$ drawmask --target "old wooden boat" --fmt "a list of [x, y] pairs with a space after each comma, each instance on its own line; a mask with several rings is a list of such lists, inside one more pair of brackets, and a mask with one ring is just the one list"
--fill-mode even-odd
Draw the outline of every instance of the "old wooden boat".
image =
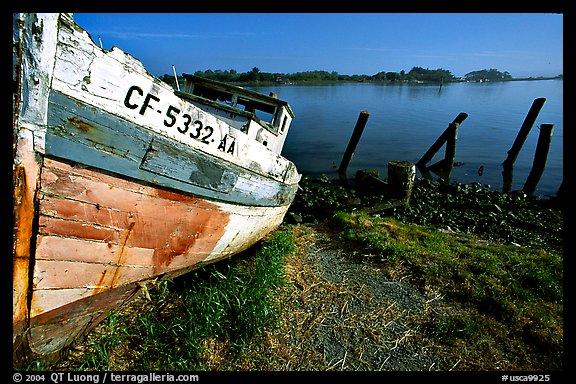
[[36, 356], [55, 361], [62, 350], [105, 318], [107, 310], [121, 305], [135, 296], [149, 280], [171, 278], [246, 250], [281, 223], [295, 195], [300, 177], [293, 163], [280, 155], [293, 115], [288, 103], [275, 97], [187, 75], [181, 93], [148, 73], [141, 62], [116, 47], [106, 50], [95, 44], [89, 34], [74, 22], [71, 14], [13, 14], [13, 156], [14, 205], [13, 252], [13, 358], [15, 362]]

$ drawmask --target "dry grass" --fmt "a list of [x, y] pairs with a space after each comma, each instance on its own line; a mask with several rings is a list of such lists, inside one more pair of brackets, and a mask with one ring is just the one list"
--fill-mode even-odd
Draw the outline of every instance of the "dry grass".
[[[385, 294], [391, 290], [379, 291], [378, 287], [395, 286], [401, 295], [403, 282], [390, 280], [378, 269], [362, 263], [355, 262], [351, 256], [343, 254], [343, 250], [333, 247], [333, 239], [327, 242], [326, 235], [311, 227], [293, 227], [301, 249], [286, 260], [286, 279], [288, 284], [282, 289], [279, 299], [282, 304], [283, 326], [275, 335], [274, 351], [279, 363], [278, 370], [418, 370], [440, 368], [438, 363], [430, 355], [428, 347], [420, 345], [421, 337], [417, 320], [430, 311], [433, 304], [440, 296], [426, 299], [423, 295], [404, 295], [401, 299], [409, 297], [416, 302], [406, 305], [397, 296]], [[329, 264], [337, 259], [345, 264]], [[334, 268], [328, 273], [324, 268]], [[362, 277], [372, 279], [368, 283]], [[341, 274], [334, 270], [340, 269]]]

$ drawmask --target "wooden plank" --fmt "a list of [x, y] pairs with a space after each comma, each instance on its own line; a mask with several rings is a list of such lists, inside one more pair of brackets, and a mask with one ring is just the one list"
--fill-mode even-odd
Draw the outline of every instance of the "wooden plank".
[[[175, 258], [183, 258], [185, 264], [194, 264], [212, 253], [220, 238], [225, 233], [229, 218], [229, 213], [222, 210], [218, 205], [189, 196], [147, 187], [143, 188], [135, 183], [121, 180], [86, 169], [75, 169], [69, 165], [51, 160], [42, 175], [42, 192], [50, 198], [40, 200], [40, 212], [50, 211], [44, 206], [44, 200], [51, 202], [60, 196], [59, 207], [64, 207], [63, 212], [87, 212], [82, 209], [89, 203], [102, 209], [125, 213], [127, 220], [115, 223], [119, 228], [117, 234], [110, 232], [111, 238], [101, 238], [101, 242], [89, 243], [91, 248], [95, 250], [91, 255], [83, 251], [84, 245], [63, 241], [57, 242], [53, 237], [40, 237], [37, 249], [37, 258], [114, 263], [120, 265], [127, 263], [135, 265], [152, 265], [157, 273], [165, 271]], [[81, 223], [68, 223], [68, 228], [74, 228], [74, 233], [65, 233], [63, 228], [57, 229], [52, 226], [46, 226], [42, 228], [43, 233], [94, 240], [95, 233], [102, 235], [104, 231], [91, 230], [84, 234], [77, 229], [82, 227]], [[149, 249], [152, 253], [152, 260], [143, 252], [137, 252], [135, 257], [143, 257], [141, 261], [131, 259], [135, 248]], [[89, 209], [87, 218], [76, 213], [76, 219], [89, 220], [94, 211]], [[48, 223], [49, 219], [43, 219], [41, 223]], [[101, 175], [103, 180], [97, 181]], [[120, 254], [123, 259], [118, 260]]]
[[[126, 212], [136, 212], [140, 210], [148, 211], [154, 219], [165, 219], [162, 205], [156, 206], [159, 202], [164, 202], [166, 207], [182, 204], [186, 206], [209, 210], [218, 209], [218, 206], [197, 197], [146, 186], [89, 169], [70, 166], [69, 164], [54, 160], [47, 160], [42, 175], [42, 190], [43, 194], [59, 196], [94, 205], [96, 209], [105, 208]], [[152, 209], [155, 205], [157, 209]]]
[[48, 355], [72, 343], [77, 338], [87, 332], [94, 323], [95, 325], [97, 319], [102, 318], [107, 314], [103, 312], [99, 312], [73, 318], [69, 318], [64, 322], [51, 323], [44, 325], [32, 326], [30, 332], [30, 347], [35, 353], [43, 355], [43, 359], [53, 359], [45, 355]]
[[[99, 174], [87, 169], [76, 169], [74, 173], [67, 172], [70, 166], [51, 160], [49, 169], [45, 169], [42, 176], [42, 193], [61, 196], [60, 205], [70, 205], [64, 211], [72, 211], [78, 206], [82, 208], [87, 202], [110, 210], [126, 212], [127, 219], [123, 227], [115, 237], [116, 243], [123, 247], [149, 248], [154, 251], [151, 264], [155, 266], [169, 265], [172, 260], [181, 255], [209, 255], [220, 238], [224, 233], [229, 220], [229, 213], [222, 211], [218, 205], [197, 198], [156, 189], [155, 196], [134, 192], [138, 186], [123, 180], [119, 184], [132, 184], [130, 189], [116, 188], [116, 179], [104, 176], [105, 182], [97, 181]], [[52, 227], [43, 227], [42, 230], [47, 233], [93, 239], [96, 230], [92, 230], [83, 235], [78, 229], [78, 224], [69, 223], [68, 228], [76, 228], [72, 234], [67, 234]], [[110, 261], [115, 260], [112, 254], [115, 250], [113, 238], [103, 239], [100, 246], [107, 247]], [[49, 257], [51, 250], [45, 244], [45, 239], [41, 239], [38, 246], [38, 257]], [[63, 246], [61, 260], [68, 260], [71, 256], [63, 254], [68, 251]], [[40, 211], [46, 211], [41, 200]], [[49, 219], [43, 219], [43, 223], [47, 223]], [[151, 263], [148, 259], [142, 263]]]
[[[75, 238], [80, 238], [90, 240], [104, 241], [110, 243], [118, 243], [121, 238], [120, 230], [101, 226], [99, 225], [88, 222], [74, 221], [41, 215], [39, 218], [39, 234], [60, 235]], [[38, 236], [40, 242], [41, 236]]]
[[34, 155], [32, 133], [27, 130], [20, 130], [16, 147], [16, 155], [14, 162], [13, 212], [14, 216], [13, 269], [12, 273], [13, 285], [13, 318], [14, 336], [18, 335], [25, 326], [28, 315], [27, 301], [28, 303], [30, 261], [32, 257], [31, 253], [34, 236], [35, 197], [40, 168]]
[[123, 246], [109, 242], [86, 241], [86, 239], [55, 236], [44, 236], [40, 235], [38, 239], [37, 260], [54, 260], [71, 261], [89, 263], [96, 263], [104, 265], [139, 266], [146, 267], [152, 265], [154, 249], [138, 247]]
[[211, 190], [229, 194], [234, 188], [239, 174], [245, 173], [240, 168], [225, 164], [215, 158], [211, 158], [198, 152], [191, 151], [185, 147], [176, 143], [170, 143], [166, 139], [154, 138], [151, 142], [149, 147], [141, 163], [140, 168], [172, 179], [177, 180]]
[[64, 322], [70, 319], [90, 313], [117, 307], [120, 304], [138, 292], [138, 285], [135, 283], [129, 285], [121, 286], [113, 289], [103, 290], [92, 288], [79, 288], [55, 290], [39, 290], [34, 293], [31, 305], [32, 310], [30, 323], [34, 326], [37, 325], [48, 324], [55, 322]]
[[118, 286], [124, 285], [128, 283], [145, 280], [154, 276], [153, 265], [143, 266], [136, 266], [110, 265], [72, 261], [50, 260], [37, 260], [34, 270], [34, 290], [40, 290], [84, 288], [101, 290]]
[[53, 218], [57, 218], [86, 223], [97, 226], [101, 226], [116, 229], [125, 228], [128, 224], [128, 219], [129, 213], [108, 207], [79, 201], [72, 205], [67, 199], [52, 195], [44, 195], [41, 203], [39, 207], [40, 219], [40, 231], [43, 231], [42, 224], [42, 220], [47, 220], [48, 217]]
[[[30, 322], [30, 334], [29, 338], [30, 346], [35, 353], [46, 355], [57, 352], [63, 347], [67, 345], [78, 336], [87, 332], [106, 316], [106, 310], [119, 307], [135, 296], [140, 291], [136, 283], [100, 292], [92, 289], [45, 290], [36, 292], [32, 304], [32, 308], [38, 308], [40, 304], [45, 308], [53, 308], [53, 310], [47, 310], [39, 314], [35, 312]], [[67, 305], [62, 305], [64, 297]]]
[[[31, 305], [31, 321], [35, 323], [42, 322], [38, 319], [44, 314], [56, 311], [61, 311], [61, 308], [68, 307], [73, 303], [80, 305], [79, 300], [85, 299], [94, 295], [100, 292], [100, 289], [90, 288], [75, 288], [71, 289], [47, 290], [36, 290], [32, 296]], [[69, 316], [73, 318], [73, 314], [62, 314], [62, 320]], [[55, 316], [54, 314], [50, 314], [49, 317]]]

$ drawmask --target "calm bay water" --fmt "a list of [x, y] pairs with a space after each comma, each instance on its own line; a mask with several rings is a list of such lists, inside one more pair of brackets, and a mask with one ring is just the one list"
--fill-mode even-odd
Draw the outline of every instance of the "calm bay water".
[[[392, 160], [418, 161], [453, 119], [462, 111], [469, 116], [459, 127], [455, 161], [464, 164], [453, 169], [450, 179], [457, 182], [489, 184], [494, 190], [502, 190], [502, 164], [534, 100], [540, 96], [547, 99], [514, 165], [512, 190], [521, 190], [532, 166], [540, 124], [554, 124], [553, 134], [545, 170], [535, 191], [536, 195], [555, 195], [563, 179], [563, 80], [542, 80], [487, 83], [449, 83], [441, 88], [437, 85], [387, 85], [367, 83], [354, 83], [315, 85], [281, 85], [251, 88], [266, 94], [273, 92], [290, 103], [296, 115], [284, 146], [283, 155], [294, 162], [302, 174], [312, 176], [326, 175], [337, 178], [337, 171], [361, 110], [368, 111], [370, 116], [347, 172], [352, 178], [357, 170], [365, 168], [378, 169], [382, 179], [387, 178], [387, 163]], [[443, 146], [428, 165], [443, 158], [445, 149]]]

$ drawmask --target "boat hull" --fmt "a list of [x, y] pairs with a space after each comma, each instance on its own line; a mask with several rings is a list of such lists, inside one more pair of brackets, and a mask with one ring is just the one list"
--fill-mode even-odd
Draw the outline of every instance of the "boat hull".
[[35, 241], [35, 253], [31, 284], [32, 293], [29, 306], [28, 347], [35, 355], [57, 358], [60, 350], [99, 321], [106, 311], [119, 306], [134, 296], [146, 281], [157, 278], [169, 279], [246, 250], [277, 227], [282, 221], [289, 206], [266, 207], [246, 206], [208, 200], [204, 198], [121, 178], [99, 170], [71, 164], [55, 159], [45, 158], [41, 174], [38, 223], [38, 231]]
[[[271, 125], [259, 125], [244, 112], [246, 123], [241, 131], [227, 123], [237, 117], [229, 107], [222, 112], [227, 118], [206, 112], [197, 97], [193, 103], [147, 72], [139, 61], [115, 47], [108, 51], [95, 45], [87, 33], [72, 21], [70, 15], [44, 14], [15, 14], [13, 42], [14, 81], [17, 86], [13, 96], [14, 150], [13, 309], [13, 359], [15, 367], [36, 356], [48, 361], [57, 361], [67, 347], [101, 321], [109, 310], [119, 307], [137, 295], [151, 281], [170, 279], [246, 250], [280, 225], [296, 193], [300, 177], [294, 165], [278, 153], [285, 138]], [[289, 121], [292, 114], [284, 102], [278, 102], [275, 121]]]

